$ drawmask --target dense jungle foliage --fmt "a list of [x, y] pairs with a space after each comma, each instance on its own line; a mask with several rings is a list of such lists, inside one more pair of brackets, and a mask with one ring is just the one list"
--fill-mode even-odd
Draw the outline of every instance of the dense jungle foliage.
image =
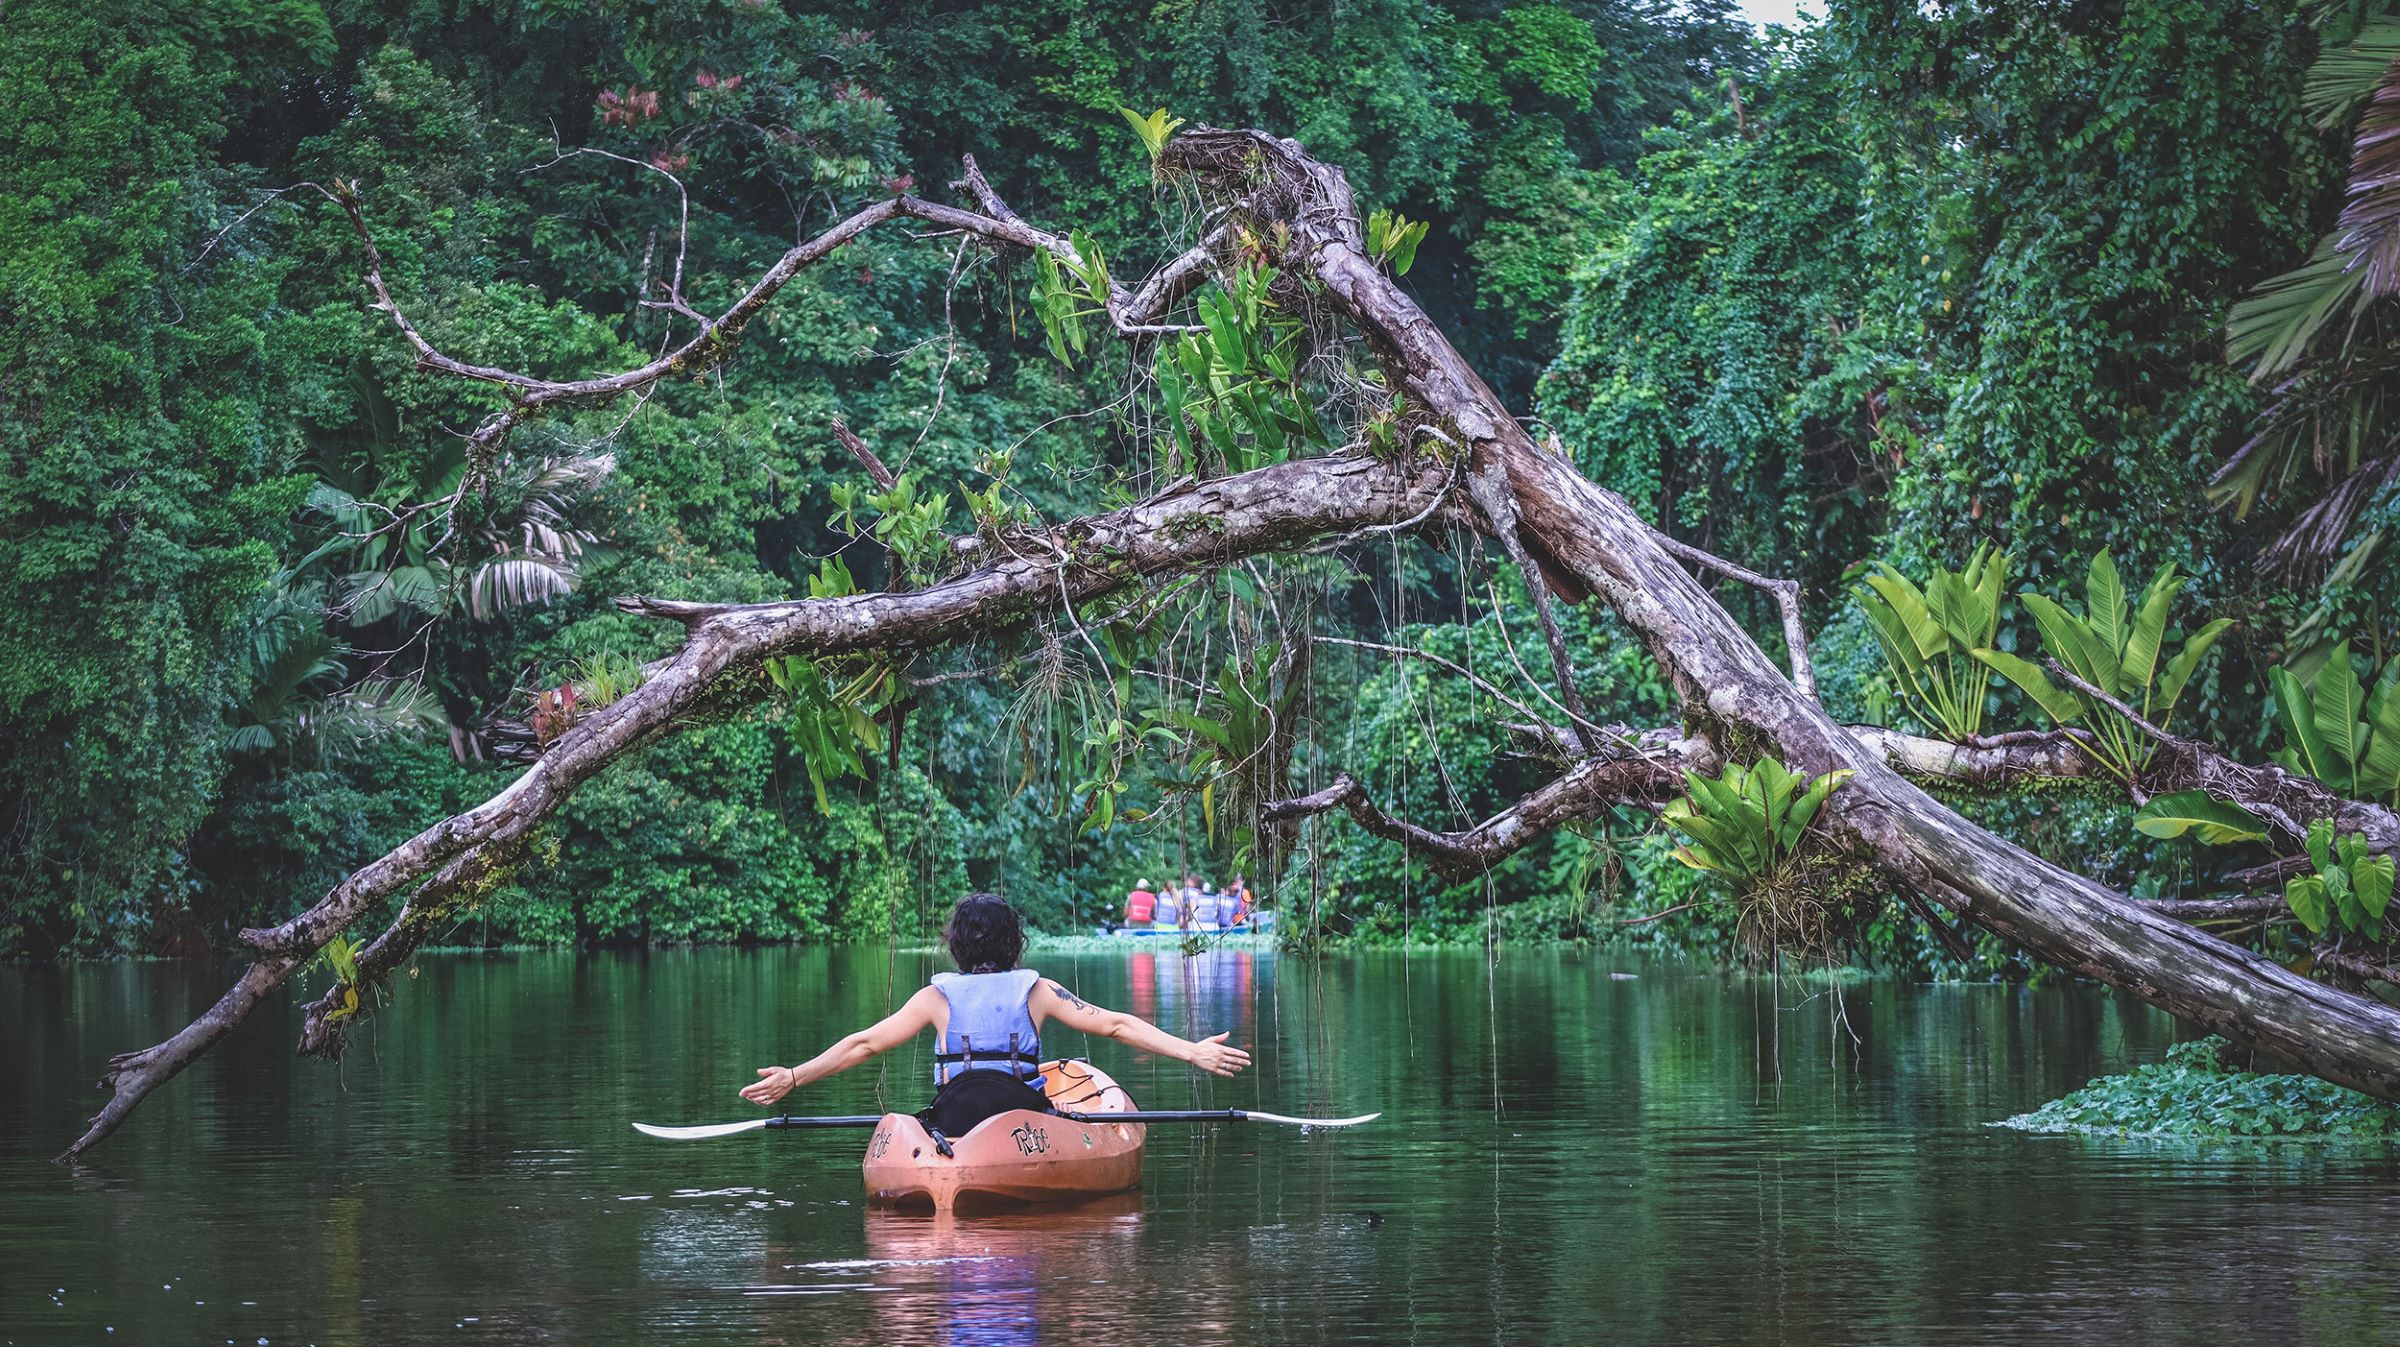
[[[500, 403], [487, 389], [424, 375], [362, 286], [359, 242], [325, 187], [356, 183], [395, 294], [438, 346], [554, 378], [631, 365], [663, 341], [678, 301], [714, 313], [798, 236], [883, 193], [940, 190], [970, 151], [1026, 217], [1082, 230], [1130, 277], [1188, 225], [1120, 108], [1293, 135], [1348, 171], [1363, 203], [1430, 223], [1406, 280], [1498, 388], [1664, 529], [1760, 571], [1801, 580], [1828, 703], [1847, 718], [1926, 729], [1855, 590], [1876, 562], [1920, 581], [1987, 546], [2009, 557], [2009, 587], [2080, 596], [2096, 552], [2135, 582], [2176, 565], [2169, 649], [2220, 617], [2233, 623], [2179, 701], [2177, 727], [2257, 757], [2276, 743], [2267, 670], [2390, 665], [2400, 581], [2381, 542], [2400, 505], [2391, 449], [2365, 434], [2332, 451], [2292, 388], [2370, 401], [2393, 374], [2373, 309], [2270, 360], [2226, 340], [2235, 306], [2304, 263], [2341, 208], [2351, 120], [2303, 101], [2312, 61], [2385, 22], [2374, 7], [2150, 0], [2098, 5], [1843, 3], [1808, 31], [1755, 33], [1714, 0], [966, 6], [713, 0], [429, 6], [358, 0], [31, 3], [5, 19], [12, 86], [50, 91], [2, 112], [0, 442], [0, 954], [194, 951], [291, 910], [400, 839], [495, 790], [566, 688], [605, 697], [678, 634], [610, 607], [615, 594], [749, 601], [884, 584], [908, 540], [1008, 507], [1058, 518], [1110, 505], [1108, 472], [1149, 453], [1108, 361], [1061, 362], [1038, 273], [943, 240], [872, 234], [792, 283], [723, 371], [521, 434], [508, 474], [440, 525], [413, 509], [461, 480], [461, 435]], [[998, 672], [883, 696], [884, 720], [851, 736], [803, 686], [778, 710], [697, 728], [584, 789], [512, 886], [466, 919], [457, 943], [782, 940], [917, 934], [962, 886], [999, 887], [1053, 930], [1090, 923], [1138, 877], [1256, 868], [1253, 780], [1206, 799], [1125, 772], [1090, 732], [1101, 698], [1055, 643], [989, 652]], [[1486, 557], [1393, 543], [1202, 584], [1225, 646], [1151, 652], [1197, 693], [1160, 780], [1236, 748], [1269, 698], [1301, 711], [1294, 784], [1350, 769], [1402, 817], [1446, 827], [1479, 820], [1540, 779], [1463, 680], [1341, 639], [1405, 645], [1497, 672], [1534, 628], [1526, 594]], [[1724, 954], [1736, 921], [1644, 814], [1532, 847], [1478, 883], [1446, 886], [1363, 833], [1312, 827], [1266, 887], [1300, 938], [1612, 937]], [[2136, 832], [2121, 794], [2083, 786], [1974, 800], [1974, 815], [2139, 893], [2172, 894], [2229, 863], [2184, 838]], [[1639, 650], [1578, 610], [1584, 696], [1632, 725], [1663, 723], [1672, 702]], [[1863, 928], [1865, 958], [1957, 968], [1919, 920], [1881, 903]], [[1299, 662], [1255, 638], [1263, 608], [1299, 601], [1328, 640]], [[2039, 696], [1998, 678], [1975, 698], [1991, 729], [2046, 724]], [[875, 498], [830, 428], [839, 417], [909, 477]], [[1988, 644], [2031, 651], [2037, 613], [2012, 602]], [[1764, 635], [1773, 610], [1727, 590]]]

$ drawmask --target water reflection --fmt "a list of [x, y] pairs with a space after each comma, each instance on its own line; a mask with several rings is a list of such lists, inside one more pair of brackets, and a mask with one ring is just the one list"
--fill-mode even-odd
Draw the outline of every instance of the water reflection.
[[1114, 1318], [1138, 1252], [1142, 1205], [1139, 1194], [1126, 1194], [1072, 1207], [981, 1218], [871, 1210], [865, 1215], [865, 1245], [876, 1287], [890, 1293], [877, 1300], [873, 1319], [880, 1341], [955, 1344], [959, 1347], [1021, 1347], [1047, 1341], [1106, 1341], [1091, 1331]]
[[1127, 955], [1124, 962], [1125, 1009], [1188, 1038], [1229, 1031], [1237, 1042], [1251, 1042], [1256, 1032], [1261, 956], [1249, 950], [1207, 950], [1190, 956], [1143, 949]]
[[[2156, 1057], [2177, 1031], [2161, 1017], [2097, 988], [1778, 984], [1572, 953], [1358, 955], [1304, 963], [1257, 951], [1081, 950], [1038, 961], [1081, 993], [1191, 1033], [1230, 1030], [1255, 1044], [1256, 1073], [1225, 1083], [1101, 1042], [1087, 1050], [1152, 1108], [1252, 1104], [1300, 1113], [1388, 1110], [1382, 1123], [1346, 1134], [1154, 1126], [1142, 1190], [1104, 1206], [949, 1220], [866, 1208], [859, 1133], [753, 1135], [710, 1143], [649, 1142], [626, 1124], [742, 1116], [732, 1091], [753, 1061], [789, 1058], [873, 1018], [932, 971], [932, 955], [879, 950], [703, 951], [616, 957], [433, 958], [337, 1071], [290, 1057], [291, 1011], [281, 1002], [145, 1108], [122, 1136], [73, 1173], [46, 1164], [90, 1106], [90, 1068], [110, 1051], [157, 1038], [218, 991], [221, 969], [176, 964], [0, 971], [1, 1342], [714, 1343], [1005, 1343], [1542, 1342], [2297, 1341], [2354, 1345], [2400, 1337], [2400, 1168], [2390, 1147], [2213, 1149], [2025, 1136], [1986, 1127], [2108, 1070]], [[809, 1092], [813, 1110], [861, 1114], [921, 1103], [930, 1063], [914, 1049]]]

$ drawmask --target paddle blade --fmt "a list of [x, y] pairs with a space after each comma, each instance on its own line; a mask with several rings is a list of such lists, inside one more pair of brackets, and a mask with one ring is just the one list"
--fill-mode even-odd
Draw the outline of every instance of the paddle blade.
[[1340, 1119], [1292, 1117], [1246, 1109], [1243, 1114], [1247, 1120], [1295, 1125], [1316, 1128], [1347, 1127], [1363, 1124], [1380, 1117], [1380, 1112]]
[[678, 1127], [666, 1127], [637, 1122], [631, 1125], [638, 1131], [652, 1137], [673, 1140], [693, 1140], [717, 1138], [766, 1128], [772, 1119], [759, 1118], [750, 1120], [719, 1124]]

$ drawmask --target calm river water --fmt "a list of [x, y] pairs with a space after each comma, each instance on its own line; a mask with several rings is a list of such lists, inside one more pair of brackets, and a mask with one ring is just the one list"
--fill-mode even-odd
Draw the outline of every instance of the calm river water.
[[[156, 1040], [221, 989], [220, 969], [174, 963], [0, 972], [0, 1344], [766, 1343], [1773, 1342], [2368, 1342], [2400, 1340], [2400, 1164], [2389, 1150], [2293, 1145], [2222, 1150], [2026, 1136], [1986, 1125], [2165, 1048], [2169, 1022], [2091, 987], [1795, 986], [1580, 953], [1350, 955], [1317, 965], [1251, 952], [1075, 951], [1032, 960], [1085, 995], [1193, 1034], [1229, 1028], [1258, 1053], [1256, 1073], [1226, 1083], [1099, 1043], [1090, 1052], [1150, 1107], [1247, 1105], [1294, 1113], [1387, 1112], [1353, 1133], [1155, 1126], [1141, 1192], [1096, 1208], [950, 1221], [866, 1209], [857, 1134], [757, 1134], [706, 1143], [652, 1142], [626, 1124], [747, 1117], [733, 1091], [758, 1063], [794, 1061], [906, 996], [934, 966], [925, 953], [806, 949], [428, 958], [339, 1069], [293, 1059], [290, 1009], [263, 1016], [144, 1107], [118, 1139], [72, 1170], [46, 1163], [97, 1099], [88, 1082], [108, 1052]], [[923, 1046], [804, 1093], [811, 1110], [849, 1114], [922, 1102]]]

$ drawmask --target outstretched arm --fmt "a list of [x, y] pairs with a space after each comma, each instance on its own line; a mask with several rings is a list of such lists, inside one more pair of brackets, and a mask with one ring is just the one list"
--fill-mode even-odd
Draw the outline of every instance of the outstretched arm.
[[796, 1067], [773, 1066], [757, 1069], [760, 1079], [739, 1091], [744, 1098], [762, 1106], [772, 1105], [788, 1092], [853, 1067], [901, 1045], [934, 1024], [935, 1009], [943, 994], [938, 989], [928, 986], [917, 993], [897, 1011], [871, 1027], [847, 1035], [810, 1060]]
[[1085, 1033], [1119, 1040], [1138, 1050], [1184, 1061], [1202, 1070], [1222, 1076], [1232, 1076], [1251, 1063], [1248, 1052], [1224, 1043], [1229, 1034], [1222, 1032], [1196, 1042], [1180, 1038], [1136, 1016], [1092, 1006], [1052, 979], [1039, 980], [1027, 1004], [1037, 1025], [1053, 1020]]

